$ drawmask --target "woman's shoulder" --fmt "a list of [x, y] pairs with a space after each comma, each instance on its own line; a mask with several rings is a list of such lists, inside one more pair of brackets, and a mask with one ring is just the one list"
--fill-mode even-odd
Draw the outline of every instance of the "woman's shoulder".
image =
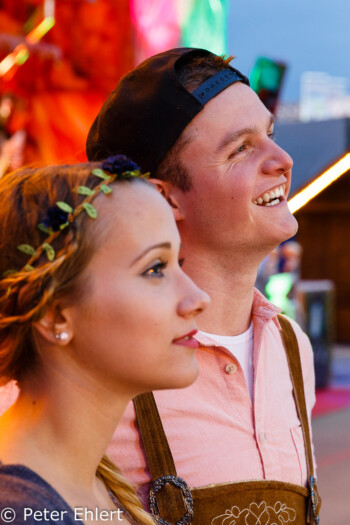
[[74, 515], [72, 510], [52, 487], [42, 478], [32, 470], [22, 465], [0, 465], [0, 515], [4, 523], [16, 523], [16, 525], [35, 525], [39, 522], [58, 524], [71, 525], [75, 524]]

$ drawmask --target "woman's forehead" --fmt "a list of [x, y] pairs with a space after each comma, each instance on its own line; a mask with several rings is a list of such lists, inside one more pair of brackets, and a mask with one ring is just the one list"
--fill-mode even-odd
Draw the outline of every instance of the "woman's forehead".
[[100, 236], [103, 245], [111, 244], [121, 251], [120, 255], [140, 249], [144, 249], [147, 245], [165, 242], [179, 242], [179, 236], [174, 218], [170, 207], [164, 198], [152, 186], [140, 183], [123, 184], [113, 184], [113, 192], [109, 195], [100, 197], [96, 206], [99, 216], [93, 227], [93, 235]]

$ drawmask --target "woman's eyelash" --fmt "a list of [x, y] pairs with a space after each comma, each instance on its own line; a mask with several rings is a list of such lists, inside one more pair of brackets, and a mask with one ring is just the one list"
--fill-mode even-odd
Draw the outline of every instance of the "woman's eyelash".
[[169, 262], [163, 261], [159, 261], [151, 266], [151, 267], [145, 270], [142, 275], [148, 277], [155, 277], [160, 278], [158, 277], [163, 277], [163, 270], [167, 267], [168, 263]]

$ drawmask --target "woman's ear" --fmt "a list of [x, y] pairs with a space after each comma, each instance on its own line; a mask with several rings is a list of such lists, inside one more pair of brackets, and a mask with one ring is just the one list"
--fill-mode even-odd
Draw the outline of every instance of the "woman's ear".
[[73, 332], [70, 320], [65, 310], [62, 309], [57, 303], [53, 303], [48, 309], [44, 316], [38, 321], [33, 323], [33, 328], [48, 342], [52, 344], [57, 344], [63, 346], [69, 344], [73, 336]]
[[184, 219], [184, 216], [179, 200], [176, 195], [176, 188], [169, 182], [153, 178], [147, 180], [154, 185], [161, 195], [163, 195], [172, 209], [175, 220], [179, 221]]

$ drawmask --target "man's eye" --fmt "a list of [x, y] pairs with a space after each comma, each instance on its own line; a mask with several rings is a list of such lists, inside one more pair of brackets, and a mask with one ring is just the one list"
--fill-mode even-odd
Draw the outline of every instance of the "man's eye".
[[154, 264], [143, 272], [142, 275], [146, 277], [154, 277], [159, 278], [164, 276], [163, 270], [166, 268], [168, 263], [164, 261], [160, 261]]
[[245, 144], [243, 144], [240, 146], [234, 151], [230, 154], [229, 158], [231, 158], [236, 157], [234, 156], [244, 151], [247, 147], [247, 145]]
[[185, 258], [180, 258], [178, 261], [179, 266], [182, 268], [183, 264], [184, 266]]
[[273, 132], [268, 133], [268, 137], [272, 140], [275, 141], [277, 136], [277, 134], [274, 130]]

